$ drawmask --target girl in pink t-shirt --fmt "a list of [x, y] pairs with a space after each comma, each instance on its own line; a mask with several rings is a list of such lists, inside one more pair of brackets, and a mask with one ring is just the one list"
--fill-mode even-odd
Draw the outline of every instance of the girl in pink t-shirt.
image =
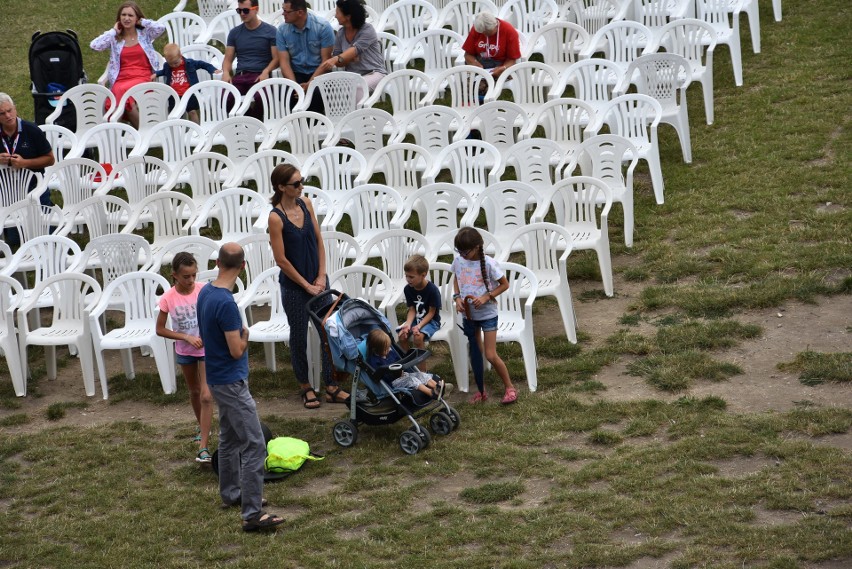
[[[158, 317], [156, 330], [158, 335], [175, 340], [176, 360], [180, 365], [190, 393], [190, 401], [199, 425], [197, 438], [200, 447], [195, 460], [203, 464], [210, 464], [212, 458], [207, 447], [212, 418], [213, 400], [206, 382], [204, 363], [204, 349], [199, 332], [197, 313], [197, 297], [204, 283], [195, 282], [198, 270], [197, 263], [193, 255], [187, 252], [179, 252], [173, 258], [172, 265], [174, 286], [163, 294], [160, 300], [160, 312]], [[171, 318], [172, 329], [166, 328], [167, 318]]]

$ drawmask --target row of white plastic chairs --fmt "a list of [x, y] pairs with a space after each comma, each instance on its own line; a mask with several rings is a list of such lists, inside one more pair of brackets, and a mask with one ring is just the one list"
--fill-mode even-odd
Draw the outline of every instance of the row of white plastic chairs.
[[[134, 377], [128, 347], [146, 347], [154, 354], [165, 393], [174, 392], [174, 362], [164, 340], [155, 336], [156, 299], [151, 297], [158, 289], [165, 290], [167, 282], [153, 272], [136, 272], [135, 260], [150, 254], [142, 237], [121, 234], [94, 239], [82, 254], [73, 242], [64, 237], [48, 236], [33, 240], [16, 254], [0, 276], [0, 288], [8, 287], [1, 300], [10, 303], [0, 308], [0, 316], [5, 318], [4, 326], [0, 326], [0, 345], [6, 354], [16, 393], [23, 396], [26, 392], [26, 346], [31, 345], [48, 345], [48, 376], [55, 379], [55, 345], [72, 345], [80, 356], [87, 395], [95, 394], [90, 351], [93, 343], [104, 399], [108, 396], [102, 351], [106, 349], [122, 349], [126, 376]], [[500, 308], [519, 306], [518, 292], [525, 299], [525, 313], [510, 316], [503, 331], [504, 341], [518, 340], [516, 328], [531, 328], [531, 305], [540, 279], [544, 279], [542, 294], [557, 296], [569, 339], [576, 341], [574, 317], [567, 280], [565, 262], [571, 250], [571, 236], [562, 228], [552, 224], [534, 224], [517, 231], [515, 237], [527, 250], [529, 269], [517, 268], [526, 280], [521, 288], [509, 291]], [[269, 338], [269, 321], [254, 323], [250, 312], [252, 306], [271, 304], [272, 329], [279, 335], [288, 332], [280, 301], [277, 269], [272, 262], [266, 236], [253, 236], [242, 241], [253, 256], [267, 257], [254, 270], [256, 276], [243, 287], [241, 282], [239, 301], [255, 341], [287, 341], [287, 337]], [[395, 321], [395, 306], [400, 300], [402, 286], [382, 270], [363, 264], [366, 258], [330, 271], [332, 286], [350, 295], [368, 299]], [[50, 266], [39, 272], [33, 290], [25, 291], [8, 275], [23, 268], [20, 258], [50, 259]], [[104, 292], [99, 296], [100, 284], [89, 277], [76, 278], [94, 256], [101, 255], [96, 266], [104, 270]], [[27, 319], [31, 312], [47, 306], [55, 306], [53, 324], [42, 328]], [[103, 316], [108, 309], [125, 311], [125, 326], [107, 331]], [[447, 317], [443, 335], [433, 340], [448, 339], [454, 354], [463, 338], [453, 335], [455, 327]], [[199, 236], [193, 242], [176, 240], [174, 250], [199, 250]], [[417, 234], [398, 230], [378, 243], [388, 243]], [[529, 361], [535, 362], [534, 347], [530, 329], [524, 352]], [[527, 369], [531, 389], [535, 390], [535, 368], [534, 364]], [[400, 254], [400, 244], [390, 245], [385, 253]], [[17, 308], [19, 337], [15, 335], [13, 313]], [[204, 265], [205, 255], [203, 242], [198, 260]], [[211, 279], [216, 273], [202, 272], [201, 279]], [[271, 344], [266, 352], [274, 367]], [[329, 235], [325, 242], [331, 243], [339, 234]], [[542, 248], [542, 243], [553, 247], [553, 252]], [[351, 244], [346, 240], [340, 242], [346, 248]], [[107, 266], [113, 274], [107, 279]], [[119, 267], [129, 270], [119, 274]], [[14, 338], [20, 345], [11, 345]]]

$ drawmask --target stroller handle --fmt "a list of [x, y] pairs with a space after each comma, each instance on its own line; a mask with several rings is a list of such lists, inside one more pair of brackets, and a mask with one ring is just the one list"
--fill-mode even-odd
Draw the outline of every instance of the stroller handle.
[[335, 298], [339, 303], [349, 297], [345, 294], [331, 288], [324, 291], [308, 300], [306, 307], [309, 313], [319, 316], [319, 312], [327, 306], [335, 302]]

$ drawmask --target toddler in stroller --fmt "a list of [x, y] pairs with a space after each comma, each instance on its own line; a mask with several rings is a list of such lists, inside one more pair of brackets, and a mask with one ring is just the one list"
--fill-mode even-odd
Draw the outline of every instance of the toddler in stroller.
[[367, 363], [375, 369], [375, 375], [389, 381], [394, 389], [416, 389], [435, 399], [439, 399], [443, 396], [444, 388], [444, 380], [435, 381], [431, 374], [414, 370], [404, 371], [399, 363], [401, 358], [392, 347], [392, 339], [384, 330], [377, 328], [370, 332], [366, 340], [368, 353]]
[[345, 447], [353, 446], [357, 442], [359, 425], [389, 425], [406, 418], [412, 426], [400, 435], [399, 442], [401, 449], [408, 454], [415, 454], [431, 443], [430, 432], [418, 423], [417, 418], [431, 413], [429, 425], [433, 433], [446, 436], [458, 427], [461, 417], [443, 398], [443, 387], [433, 378], [437, 392], [436, 398], [431, 388], [427, 387], [428, 392], [406, 387], [395, 387], [385, 376], [387, 368], [376, 370], [369, 362], [367, 339], [371, 332], [377, 331], [385, 336], [391, 345], [390, 351], [400, 359], [392, 364], [394, 371], [420, 373], [416, 367], [431, 355], [427, 349], [411, 349], [406, 352], [392, 342], [391, 327], [384, 315], [371, 305], [360, 299], [353, 299], [331, 288], [312, 298], [308, 303], [308, 313], [323, 342], [323, 349], [329, 350], [336, 374], [350, 374], [352, 379], [352, 402], [348, 417], [337, 421], [332, 429], [335, 443]]

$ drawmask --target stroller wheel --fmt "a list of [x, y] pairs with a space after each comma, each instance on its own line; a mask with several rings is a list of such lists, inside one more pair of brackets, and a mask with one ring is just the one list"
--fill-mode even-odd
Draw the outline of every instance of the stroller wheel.
[[358, 430], [355, 424], [349, 420], [341, 420], [336, 422], [333, 428], [333, 438], [337, 444], [343, 447], [350, 447], [357, 443], [358, 437]]
[[454, 424], [450, 415], [443, 411], [439, 411], [430, 416], [430, 427], [433, 433], [443, 436], [448, 434], [453, 430]]
[[426, 448], [432, 443], [432, 438], [428, 430], [424, 428], [421, 428], [418, 433], [421, 439], [423, 444], [422, 443], [421, 450]]
[[457, 429], [460, 424], [461, 420], [459, 413], [452, 407], [449, 407], [446, 412], [449, 416], [452, 421], [453, 425], [453, 430]]
[[421, 448], [426, 448], [421, 437], [415, 430], [406, 430], [400, 435], [399, 444], [402, 451], [409, 455], [414, 455], [418, 453]]

